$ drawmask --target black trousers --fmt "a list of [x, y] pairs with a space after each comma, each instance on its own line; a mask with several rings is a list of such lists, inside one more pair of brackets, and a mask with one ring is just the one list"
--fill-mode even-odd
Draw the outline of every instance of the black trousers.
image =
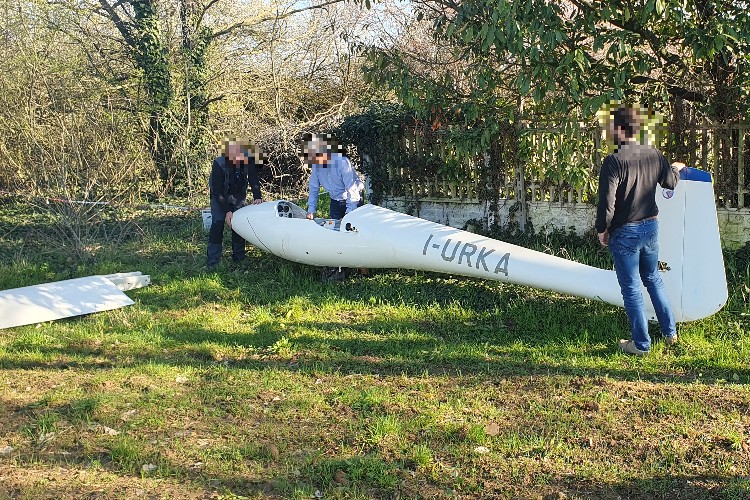
[[[222, 244], [225, 221], [227, 211], [223, 209], [220, 203], [216, 199], [211, 199], [211, 209], [212, 223], [209, 232], [207, 258], [207, 265], [213, 265], [218, 264], [222, 251]], [[232, 248], [233, 258], [236, 262], [245, 258], [245, 241], [239, 234], [232, 230]]]
[[[342, 219], [346, 213], [347, 203], [345, 200], [335, 200], [331, 199], [329, 214], [331, 219]], [[361, 207], [364, 203], [361, 197], [357, 207]]]

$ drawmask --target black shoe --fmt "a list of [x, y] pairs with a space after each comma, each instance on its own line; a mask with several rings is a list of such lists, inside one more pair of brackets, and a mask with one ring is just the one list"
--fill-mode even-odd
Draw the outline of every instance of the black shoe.
[[322, 269], [321, 276], [321, 280], [324, 282], [341, 282], [345, 280], [347, 276], [348, 272], [348, 268], [342, 267], [326, 267]]

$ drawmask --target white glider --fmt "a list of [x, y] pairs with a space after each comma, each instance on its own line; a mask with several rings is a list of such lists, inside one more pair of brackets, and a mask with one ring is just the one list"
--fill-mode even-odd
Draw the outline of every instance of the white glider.
[[[417, 269], [498, 280], [601, 301], [623, 307], [621, 292], [614, 271], [597, 268], [485, 237], [372, 205], [366, 205], [346, 215], [340, 222], [328, 220], [317, 224], [305, 218], [307, 212], [291, 202], [282, 200], [244, 207], [234, 214], [232, 224], [234, 230], [255, 246], [288, 260], [316, 266]], [[665, 284], [677, 321], [690, 321], [708, 317], [721, 309], [727, 300], [728, 293], [710, 173], [685, 167], [681, 174], [682, 180], [674, 191], [659, 189], [656, 196], [660, 211], [660, 260]], [[656, 318], [645, 288], [644, 297], [650, 317]]]

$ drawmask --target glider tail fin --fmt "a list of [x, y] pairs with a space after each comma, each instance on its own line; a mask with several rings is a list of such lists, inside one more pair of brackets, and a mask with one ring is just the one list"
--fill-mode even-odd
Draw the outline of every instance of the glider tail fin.
[[719, 311], [727, 301], [728, 292], [711, 175], [707, 172], [687, 167], [681, 170], [680, 181], [674, 191], [658, 188], [656, 196], [660, 214], [659, 257], [662, 274], [676, 320], [680, 322], [702, 319]]

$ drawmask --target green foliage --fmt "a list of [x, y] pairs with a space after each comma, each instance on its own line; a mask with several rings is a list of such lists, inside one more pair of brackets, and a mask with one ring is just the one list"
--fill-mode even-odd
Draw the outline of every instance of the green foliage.
[[679, 0], [597, 1], [552, 2], [540, 0], [474, 0], [457, 4], [437, 0], [424, 3], [422, 15], [432, 20], [435, 40], [447, 47], [454, 59], [463, 63], [459, 72], [451, 72], [448, 67], [435, 66], [428, 75], [420, 75], [398, 49], [371, 50], [368, 70], [370, 82], [393, 90], [405, 104], [419, 106], [452, 93], [468, 93], [476, 105], [471, 114], [488, 116], [501, 96], [534, 104], [539, 113], [564, 115], [576, 110], [589, 118], [605, 103], [614, 99], [641, 100], [644, 104], [663, 103], [675, 98], [687, 99], [719, 122], [736, 119], [747, 113], [750, 93], [750, 20], [747, 2], [683, 2]]
[[316, 484], [335, 485], [334, 479], [337, 473], [344, 473], [347, 481], [351, 481], [361, 487], [370, 487], [393, 488], [397, 483], [398, 479], [396, 474], [397, 464], [387, 463], [378, 455], [362, 455], [343, 459], [323, 460], [311, 466], [307, 472]]
[[137, 70], [145, 96], [144, 103], [140, 110], [146, 114], [147, 120], [144, 141], [157, 170], [163, 194], [187, 196], [195, 189], [194, 179], [196, 172], [201, 178], [201, 184], [208, 166], [211, 139], [209, 121], [209, 91], [210, 69], [207, 55], [214, 37], [213, 30], [205, 26], [203, 5], [198, 0], [186, 0], [179, 2], [179, 23], [182, 33], [178, 50], [172, 50], [169, 13], [158, 0], [127, 0], [113, 4], [103, 1], [104, 10], [123, 39], [123, 53]]
[[387, 103], [377, 103], [370, 106], [366, 112], [346, 118], [336, 131], [336, 135], [342, 143], [356, 145], [362, 171], [369, 177], [373, 189], [371, 195], [372, 203], [379, 203], [384, 195], [403, 183], [390, 183], [389, 167], [400, 166], [400, 162], [404, 153], [402, 149], [394, 146], [402, 132], [409, 115], [404, 109], [396, 105]]
[[155, 113], [164, 112], [169, 106], [173, 96], [170, 71], [168, 61], [168, 50], [160, 26], [159, 15], [156, 5], [156, 0], [130, 0], [134, 13], [134, 29], [136, 37], [136, 44], [134, 58], [137, 65], [144, 72], [144, 86], [150, 101], [151, 111]]
[[[559, 194], [562, 191], [572, 189], [581, 191], [585, 195], [597, 192], [597, 175], [601, 161], [605, 154], [603, 141], [599, 140], [602, 130], [596, 125], [588, 126], [575, 122], [564, 121], [557, 124], [550, 124], [546, 129], [544, 121], [523, 129], [520, 135], [520, 154], [524, 167], [524, 173], [527, 180], [535, 183], [544, 190], [549, 189]], [[584, 201], [594, 202], [593, 196]]]
[[515, 152], [518, 144], [516, 130], [510, 122], [498, 115], [492, 120], [469, 120], [461, 112], [458, 119], [436, 108], [432, 110], [417, 110], [391, 103], [372, 104], [365, 112], [346, 118], [335, 132], [342, 142], [355, 145], [364, 171], [370, 179], [373, 190], [373, 201], [377, 203], [386, 194], [413, 196], [406, 188], [415, 183], [432, 183], [430, 197], [443, 197], [440, 184], [444, 182], [471, 183], [479, 187], [476, 194], [482, 200], [496, 199], [505, 180], [504, 175], [513, 171], [516, 165]]
[[[35, 12], [27, 2], [3, 14], [3, 25], [7, 33], [7, 41], [0, 49], [0, 147], [3, 159], [0, 163], [0, 188], [20, 194], [30, 204], [33, 197], [71, 198], [78, 200], [116, 202], [133, 200], [139, 194], [134, 184], [139, 183], [142, 191], [153, 190], [154, 171], [145, 148], [141, 124], [133, 119], [132, 104], [125, 95], [129, 86], [107, 81], [91, 70], [92, 60], [96, 61], [111, 48], [111, 41], [102, 41], [99, 48], [102, 52], [85, 52], [72, 42], [70, 37], [46, 26], [43, 14], [52, 17], [56, 14], [64, 21], [64, 15], [48, 5], [40, 12]], [[123, 67], [121, 60], [106, 61], [112, 71], [119, 74]]]
[[150, 152], [167, 192], [174, 192], [176, 186], [185, 187], [185, 170], [178, 167], [176, 153], [179, 126], [172, 111], [174, 95], [168, 47], [161, 29], [156, 0], [130, 0], [134, 13], [134, 33], [135, 45], [132, 49], [134, 61], [143, 74], [143, 86], [148, 99], [147, 110], [149, 116], [148, 141]]
[[177, 115], [182, 126], [180, 132], [181, 140], [176, 149], [175, 155], [180, 166], [177, 188], [195, 190], [191, 173], [197, 173], [201, 183], [211, 161], [212, 134], [209, 114], [211, 65], [208, 57], [212, 44], [214, 31], [202, 24], [203, 13], [196, 2], [181, 1], [180, 18], [182, 29], [181, 55], [185, 72], [182, 76], [182, 91]]

